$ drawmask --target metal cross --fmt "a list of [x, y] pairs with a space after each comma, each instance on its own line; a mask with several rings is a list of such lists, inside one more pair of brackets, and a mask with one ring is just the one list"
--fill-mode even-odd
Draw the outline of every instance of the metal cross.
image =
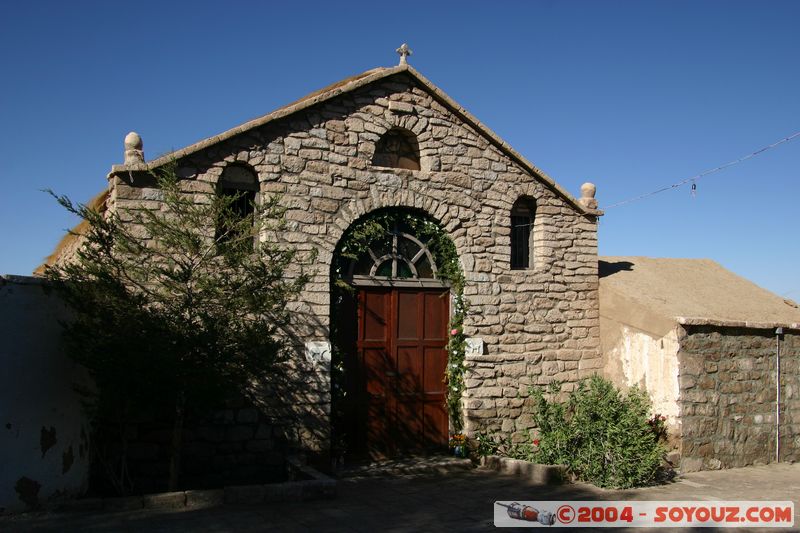
[[403, 43], [396, 51], [400, 56], [400, 65], [407, 64], [407, 56], [412, 55], [412, 51], [406, 43]]

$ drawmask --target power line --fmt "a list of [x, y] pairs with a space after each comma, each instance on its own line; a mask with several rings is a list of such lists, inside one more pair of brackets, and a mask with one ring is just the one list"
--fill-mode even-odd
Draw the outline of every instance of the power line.
[[695, 182], [704, 177], [745, 161], [800, 136], [800, 131], [791, 135], [742, 157], [711, 169], [707, 170], [696, 175], [668, 186], [663, 187], [654, 191], [647, 193], [600, 208], [604, 210], [630, 203], [670, 190], [675, 189], [684, 185]]

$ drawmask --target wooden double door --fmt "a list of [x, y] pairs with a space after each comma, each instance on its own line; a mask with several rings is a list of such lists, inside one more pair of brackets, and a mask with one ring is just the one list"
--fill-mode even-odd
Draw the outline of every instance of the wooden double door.
[[375, 457], [436, 450], [446, 448], [448, 439], [448, 416], [445, 404], [446, 394], [445, 371], [447, 363], [447, 331], [449, 319], [449, 290], [445, 288], [426, 289], [384, 288], [359, 288], [357, 320], [355, 375], [356, 425], [357, 447]]

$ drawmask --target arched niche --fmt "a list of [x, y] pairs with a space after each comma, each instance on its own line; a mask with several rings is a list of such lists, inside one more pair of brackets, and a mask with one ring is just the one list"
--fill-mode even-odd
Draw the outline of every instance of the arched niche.
[[373, 166], [411, 170], [420, 170], [420, 153], [419, 144], [415, 135], [410, 131], [403, 128], [396, 127], [387, 131], [377, 142], [372, 162]]

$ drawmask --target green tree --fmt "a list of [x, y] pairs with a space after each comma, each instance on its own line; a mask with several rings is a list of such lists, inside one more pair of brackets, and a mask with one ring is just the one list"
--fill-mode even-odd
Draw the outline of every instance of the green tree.
[[[280, 331], [290, 319], [285, 306], [308, 282], [305, 273], [288, 276], [289, 265], [300, 261], [296, 249], [275, 244], [274, 236], [284, 227], [283, 212], [275, 196], [252, 203], [243, 213], [241, 196], [209, 194], [198, 197], [183, 193], [173, 167], [154, 175], [161, 193], [161, 208], [101, 212], [56, 195], [58, 202], [89, 225], [75, 260], [49, 268], [46, 273], [73, 311], [74, 318], [65, 325], [65, 342], [68, 353], [89, 371], [95, 385], [86, 391], [96, 434], [106, 432], [95, 447], [107, 477], [121, 494], [131, 489], [126, 459], [127, 429], [130, 422], [170, 413], [173, 427], [168, 489], [178, 490], [183, 432], [187, 411], [215, 408], [231, 394], [255, 395], [256, 386], [273, 376], [285, 352]], [[120, 452], [113, 459], [102, 453], [103, 441], [113, 434]]]

